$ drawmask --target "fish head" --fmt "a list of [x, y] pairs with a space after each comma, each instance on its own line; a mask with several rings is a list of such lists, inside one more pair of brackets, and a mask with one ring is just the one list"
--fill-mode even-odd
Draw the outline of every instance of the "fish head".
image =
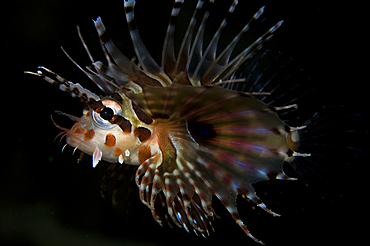
[[80, 118], [61, 113], [69, 117], [77, 122], [69, 129], [64, 128], [54, 124], [59, 128], [65, 132], [66, 140], [69, 145], [78, 149], [87, 154], [92, 155], [93, 159], [93, 167], [95, 167], [101, 159], [113, 163], [123, 163], [135, 165], [137, 161], [136, 152], [140, 142], [134, 132], [132, 122], [135, 122], [132, 110], [129, 106], [130, 100], [126, 98], [120, 102], [111, 97], [107, 97], [100, 100], [90, 100], [86, 105]]

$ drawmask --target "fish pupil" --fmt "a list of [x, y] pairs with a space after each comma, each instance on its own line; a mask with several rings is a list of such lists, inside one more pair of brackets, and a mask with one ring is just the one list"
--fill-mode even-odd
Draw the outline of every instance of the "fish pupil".
[[100, 117], [103, 118], [103, 119], [108, 121], [112, 119], [114, 115], [114, 111], [110, 108], [109, 107], [105, 107], [100, 113]]

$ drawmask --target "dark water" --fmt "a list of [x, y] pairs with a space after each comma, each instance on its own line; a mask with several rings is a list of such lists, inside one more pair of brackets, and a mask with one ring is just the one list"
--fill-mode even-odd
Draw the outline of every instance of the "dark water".
[[[161, 228], [152, 218], [149, 209], [140, 203], [135, 186], [128, 202], [122, 202], [119, 209], [113, 209], [109, 198], [104, 200], [100, 196], [100, 181], [108, 164], [102, 163], [92, 170], [90, 157], [85, 157], [81, 163], [76, 163], [79, 152], [72, 156], [72, 149], [67, 147], [63, 155], [59, 145], [53, 141], [59, 130], [53, 126], [49, 116], [56, 110], [80, 116], [82, 108], [81, 104], [38, 78], [23, 74], [24, 69], [34, 71], [40, 64], [57, 72], [66, 78], [99, 92], [88, 79], [68, 59], [58, 47], [62, 46], [82, 66], [90, 64], [77, 36], [76, 25], [80, 25], [85, 40], [98, 51], [99, 45], [91, 19], [101, 16], [109, 32], [129, 57], [134, 56], [126, 25], [122, 1], [111, 1], [107, 4], [100, 1], [14, 1], [6, 10], [3, 27], [4, 52], [2, 103], [3, 145], [0, 178], [0, 245], [213, 245], [222, 240], [231, 244], [236, 242], [251, 245], [256, 244], [244, 234], [220, 205], [216, 202], [215, 206], [222, 219], [215, 222], [216, 232], [208, 239], [199, 238], [180, 229]], [[266, 5], [265, 17], [274, 22], [284, 19], [284, 24], [273, 39], [274, 45], [295, 59], [321, 89], [328, 91], [327, 100], [342, 100], [353, 106], [355, 111], [364, 110], [363, 104], [367, 102], [364, 91], [364, 80], [358, 79], [361, 44], [357, 44], [357, 29], [361, 24], [361, 15], [354, 11], [359, 6], [333, 5], [316, 1], [309, 1], [292, 4], [283, 1], [243, 1], [235, 14], [235, 23], [245, 24], [259, 7]], [[368, 238], [365, 226], [367, 184], [365, 180], [352, 179], [342, 193], [342, 197], [331, 200], [323, 200], [315, 190], [309, 189], [301, 182], [271, 182], [258, 185], [266, 205], [283, 217], [275, 218], [259, 210], [253, 211], [249, 203], [238, 200], [239, 210], [253, 235], [270, 245], [282, 244], [297, 245], [312, 243], [316, 245], [332, 244], [340, 242], [350, 244], [367, 242]], [[152, 3], [140, 4], [147, 1], [139, 1], [136, 8], [139, 30], [152, 53], [160, 55], [162, 40], [157, 41], [157, 36], [164, 37], [171, 4], [162, 0], [159, 7]], [[55, 116], [55, 120], [64, 127], [71, 123], [66, 118]]]

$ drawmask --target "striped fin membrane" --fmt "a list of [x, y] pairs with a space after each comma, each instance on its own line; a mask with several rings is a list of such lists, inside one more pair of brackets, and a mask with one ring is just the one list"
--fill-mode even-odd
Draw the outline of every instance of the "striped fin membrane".
[[[258, 207], [275, 216], [279, 215], [270, 210], [254, 192], [253, 183], [262, 180], [274, 179], [295, 180], [286, 176], [282, 170], [282, 163], [297, 154], [289, 148], [286, 139], [291, 129], [278, 118], [275, 110], [251, 96], [217, 87], [212, 86], [192, 87], [176, 85], [166, 88], [152, 88], [141, 94], [129, 93], [128, 96], [140, 106], [148, 114], [161, 123], [157, 123], [152, 135], [152, 140], [145, 144], [153, 150], [160, 149], [157, 153], [142, 163], [137, 172], [136, 182], [140, 188], [141, 198], [145, 204], [151, 208], [154, 217], [158, 222], [162, 221], [161, 213], [157, 212], [156, 201], [163, 190], [163, 196], [170, 216], [175, 223], [189, 229], [193, 228], [196, 233], [205, 236], [209, 236], [214, 215], [212, 204], [213, 194], [217, 197], [248, 236], [259, 242], [249, 231], [239, 217], [235, 202], [237, 194], [241, 194], [246, 199], [253, 201]], [[196, 208], [197, 214], [190, 214]]]
[[[34, 75], [42, 77], [43, 79], [51, 84], [58, 86], [60, 90], [70, 93], [72, 97], [76, 97], [81, 99], [81, 100], [85, 102], [94, 101], [100, 100], [99, 96], [84, 88], [79, 84], [68, 81], [54, 72], [44, 67], [40, 66], [38, 71], [37, 72], [37, 73], [26, 71], [25, 73]], [[44, 71], [50, 74], [50, 76], [45, 75], [43, 71]], [[55, 77], [54, 79], [50, 77]]]
[[[209, 10], [215, 0], [210, 0], [206, 10], [201, 20], [198, 30], [194, 29], [199, 18], [199, 12], [204, 4], [204, 0], [199, 0], [197, 4], [183, 39], [177, 56], [175, 55], [174, 44], [174, 35], [177, 18], [184, 1], [176, 0], [174, 3], [169, 24], [167, 30], [162, 53], [161, 66], [156, 63], [146, 48], [138, 32], [134, 16], [135, 0], [125, 0], [124, 3], [127, 22], [130, 30], [130, 34], [138, 61], [138, 65], [134, 64], [117, 48], [107, 33], [104, 25], [100, 17], [95, 21], [95, 26], [107, 53], [111, 56], [117, 65], [113, 65], [108, 61], [108, 67], [104, 68], [107, 72], [104, 74], [117, 78], [110, 71], [116, 70], [117, 66], [127, 78], [128, 81], [133, 81], [139, 84], [145, 84], [164, 87], [169, 86], [174, 83], [191, 85], [196, 86], [212, 84], [220, 81], [230, 79], [240, 65], [252, 56], [254, 52], [261, 48], [264, 42], [268, 41], [276, 30], [282, 24], [282, 20], [271, 28], [263, 35], [250, 45], [230, 62], [231, 55], [236, 45], [240, 39], [249, 29], [251, 23], [262, 15], [264, 7], [260, 8], [251, 19], [234, 38], [226, 48], [217, 56], [216, 53], [222, 31], [227, 23], [227, 16], [233, 13], [238, 1], [233, 1], [226, 15], [210, 43], [203, 53], [203, 37], [205, 29], [205, 24], [209, 15]], [[101, 68], [104, 66], [99, 62], [95, 62], [95, 68], [104, 73]]]

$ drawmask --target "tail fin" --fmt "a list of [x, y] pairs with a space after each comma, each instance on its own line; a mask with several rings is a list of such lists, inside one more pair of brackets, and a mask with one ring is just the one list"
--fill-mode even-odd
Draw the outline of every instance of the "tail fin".
[[291, 164], [295, 170], [308, 185], [319, 189], [323, 196], [333, 198], [333, 196], [337, 197], [361, 184], [365, 180], [367, 173], [366, 156], [369, 152], [370, 148], [368, 143], [369, 135], [366, 112], [350, 106], [341, 105], [337, 106], [324, 107], [310, 118], [305, 124], [306, 128], [299, 130], [299, 142], [300, 140], [299, 152], [311, 154], [309, 158], [300, 157], [296, 157]]
[[296, 156], [287, 160], [288, 165], [284, 165], [285, 169], [293, 166], [293, 170], [284, 170], [289, 176], [299, 175], [301, 180], [305, 181], [308, 186], [315, 187], [325, 196], [337, 196], [342, 194], [345, 189], [349, 191], [355, 186], [360, 186], [368, 172], [366, 154], [370, 153], [369, 136], [369, 113], [364, 100], [365, 96], [356, 91], [356, 95], [348, 93], [349, 84], [343, 86], [331, 81], [323, 81], [321, 77], [311, 79], [306, 71], [300, 68], [299, 64], [285, 54], [274, 49], [267, 49], [257, 52], [246, 66], [240, 68], [239, 78], [246, 78], [241, 83], [237, 82], [221, 85], [226, 88], [256, 94], [256, 98], [273, 107], [283, 107], [295, 104], [299, 107], [289, 108], [278, 112], [280, 119], [297, 130], [300, 145], [293, 150], [299, 153], [307, 153], [311, 156]]

